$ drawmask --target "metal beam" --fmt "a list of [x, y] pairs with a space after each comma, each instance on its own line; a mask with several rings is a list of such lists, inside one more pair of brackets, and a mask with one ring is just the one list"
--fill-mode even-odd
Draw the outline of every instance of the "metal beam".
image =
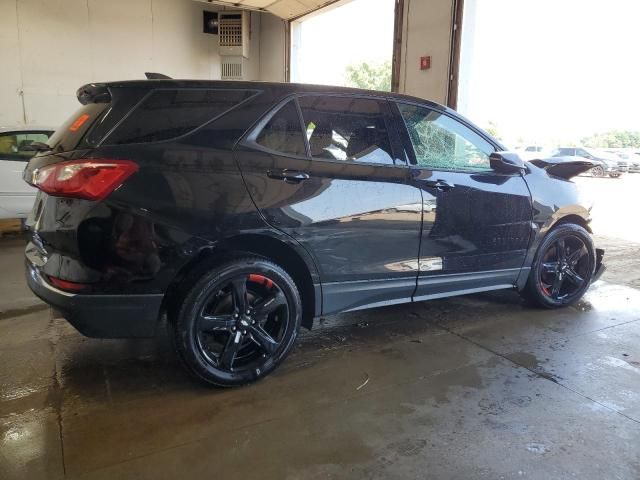
[[404, 13], [404, 0], [395, 0], [394, 19], [393, 49], [392, 66], [392, 71], [391, 90], [394, 92], [399, 92], [401, 66], [402, 62], [401, 56], [402, 50], [403, 23]]
[[451, 42], [450, 49], [449, 71], [447, 99], [447, 106], [453, 109], [457, 109], [458, 97], [459, 76], [460, 64], [460, 55], [462, 31], [463, 14], [464, 8], [464, 0], [454, 0], [453, 5]]

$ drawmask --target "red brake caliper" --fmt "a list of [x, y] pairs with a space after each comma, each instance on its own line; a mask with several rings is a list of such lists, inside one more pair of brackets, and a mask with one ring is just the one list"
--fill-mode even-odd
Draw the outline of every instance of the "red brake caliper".
[[248, 278], [250, 282], [258, 283], [264, 285], [267, 289], [271, 289], [273, 286], [273, 281], [261, 275], [255, 274], [250, 274]]

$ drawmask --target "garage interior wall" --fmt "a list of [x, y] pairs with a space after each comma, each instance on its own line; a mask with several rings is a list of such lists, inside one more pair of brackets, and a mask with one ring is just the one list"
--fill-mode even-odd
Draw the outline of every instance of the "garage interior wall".
[[[174, 78], [220, 79], [220, 60], [217, 36], [202, 33], [202, 8], [214, 11], [224, 9], [187, 0], [3, 0], [0, 4], [0, 60], [3, 66], [0, 82], [0, 126], [12, 126], [26, 124], [58, 126], [79, 106], [74, 94], [78, 87], [89, 82], [135, 79], [142, 79], [147, 71], [164, 73]], [[284, 45], [285, 25], [282, 20], [267, 13], [252, 12], [250, 56], [245, 78], [249, 80], [284, 80]]]
[[[454, 0], [404, 0], [404, 12], [403, 16], [400, 76], [399, 89], [400, 93], [417, 96], [443, 104], [447, 104], [447, 96], [449, 81], [449, 67], [451, 48], [451, 40]], [[431, 67], [427, 70], [420, 70], [420, 60], [421, 56], [431, 56]]]

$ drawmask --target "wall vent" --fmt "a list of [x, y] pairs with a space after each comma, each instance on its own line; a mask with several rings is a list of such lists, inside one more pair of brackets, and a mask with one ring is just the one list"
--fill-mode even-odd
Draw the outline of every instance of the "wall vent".
[[243, 46], [242, 29], [242, 14], [235, 14], [233, 15], [224, 15], [220, 21], [219, 26], [219, 46]]
[[249, 57], [250, 31], [251, 26], [250, 24], [251, 12], [245, 11], [236, 12], [220, 11], [219, 16], [218, 33], [219, 49], [220, 56], [241, 56], [247, 58]]
[[243, 77], [243, 65], [241, 59], [238, 59], [238, 61], [227, 61], [223, 56], [223, 60], [221, 64], [221, 80], [241, 80]]

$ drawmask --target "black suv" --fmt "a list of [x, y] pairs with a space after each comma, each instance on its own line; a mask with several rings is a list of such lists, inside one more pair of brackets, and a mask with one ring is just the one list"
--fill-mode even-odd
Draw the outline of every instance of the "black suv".
[[269, 374], [289, 353], [301, 325], [310, 328], [315, 317], [346, 311], [514, 287], [545, 308], [575, 303], [601, 271], [602, 251], [595, 249], [589, 233], [589, 207], [581, 204], [570, 177], [592, 166], [586, 162], [554, 164], [552, 160], [524, 163], [486, 133], [444, 106], [408, 96], [332, 87], [269, 83], [149, 80], [86, 85], [77, 92], [82, 108], [60, 128], [25, 169], [25, 179], [40, 190], [28, 224], [32, 235], [26, 249], [27, 280], [34, 293], [58, 309], [84, 335], [103, 338], [154, 336], [165, 313], [180, 357], [190, 372], [205, 382], [227, 386], [249, 382]]

